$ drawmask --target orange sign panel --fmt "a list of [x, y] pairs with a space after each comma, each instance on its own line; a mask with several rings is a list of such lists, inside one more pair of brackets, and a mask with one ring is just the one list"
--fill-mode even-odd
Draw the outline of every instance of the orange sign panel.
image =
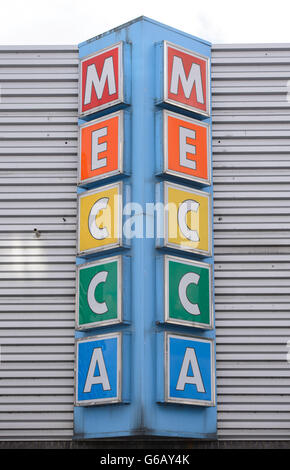
[[195, 181], [205, 184], [211, 184], [210, 149], [209, 125], [205, 123], [170, 112], [164, 110], [164, 160], [165, 172], [171, 174]]
[[79, 177], [79, 184], [91, 182], [120, 173], [122, 169], [123, 133], [123, 114], [122, 111], [92, 121], [88, 124], [80, 125]]

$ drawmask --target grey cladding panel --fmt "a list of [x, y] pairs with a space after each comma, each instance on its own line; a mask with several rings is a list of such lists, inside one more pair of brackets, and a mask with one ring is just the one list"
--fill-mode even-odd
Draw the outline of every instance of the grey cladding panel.
[[213, 91], [213, 157], [215, 253], [217, 359], [218, 425], [218, 439], [236, 440], [290, 440], [290, 366], [287, 362], [287, 342], [290, 337], [290, 281], [289, 277], [290, 243], [290, 188], [289, 184], [290, 154], [290, 44], [269, 45], [219, 45], [213, 47], [212, 81]]
[[0, 114], [0, 335], [1, 354], [0, 375], [0, 440], [71, 440], [73, 433], [74, 318], [75, 270], [77, 139], [78, 65], [78, 49], [70, 46], [8, 47], [0, 47], [0, 87], [1, 91]]

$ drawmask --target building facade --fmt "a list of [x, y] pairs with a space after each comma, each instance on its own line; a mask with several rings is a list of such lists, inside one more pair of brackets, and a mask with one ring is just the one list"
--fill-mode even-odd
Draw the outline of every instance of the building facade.
[[[79, 86], [79, 48], [62, 46], [2, 47], [0, 51], [0, 79], [1, 91], [0, 114], [1, 223], [0, 242], [0, 343], [1, 347], [0, 384], [0, 440], [3, 447], [15, 442], [28, 443], [32, 441], [71, 443], [74, 437], [75, 303], [75, 276], [77, 225], [78, 112]], [[230, 441], [249, 442], [290, 441], [290, 368], [287, 355], [290, 323], [289, 266], [290, 147], [289, 142], [290, 111], [288, 89], [290, 74], [290, 45], [286, 44], [212, 45], [212, 146], [213, 170], [216, 367], [217, 434], [212, 442], [226, 443]]]

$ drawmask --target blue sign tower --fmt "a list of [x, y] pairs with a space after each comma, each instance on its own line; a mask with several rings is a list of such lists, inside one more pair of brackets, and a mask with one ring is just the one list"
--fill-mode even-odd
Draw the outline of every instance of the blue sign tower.
[[80, 93], [79, 116], [80, 138], [79, 162], [78, 273], [77, 287], [76, 336], [75, 438], [82, 439], [127, 436], [162, 436], [215, 439], [216, 435], [216, 408], [212, 212], [210, 66], [211, 47], [208, 42], [141, 16], [133, 21], [79, 45], [80, 67]]

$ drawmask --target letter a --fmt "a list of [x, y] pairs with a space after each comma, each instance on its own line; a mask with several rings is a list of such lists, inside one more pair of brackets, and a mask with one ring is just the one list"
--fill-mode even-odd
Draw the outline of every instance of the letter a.
[[[200, 371], [194, 348], [186, 348], [186, 350], [183, 361], [178, 380], [176, 390], [184, 390], [186, 384], [190, 384], [196, 386], [198, 392], [203, 393], [205, 392], [205, 390]], [[189, 365], [192, 367], [193, 376], [186, 375], [188, 374]]]
[[[84, 389], [84, 393], [88, 393], [92, 391], [91, 390], [92, 385], [98, 384], [102, 385], [103, 390], [109, 390], [111, 389], [106, 368], [103, 356], [102, 349], [100, 348], [95, 348], [92, 355], [90, 364], [88, 372]], [[98, 363], [99, 372], [99, 376], [94, 376], [95, 370]]]

